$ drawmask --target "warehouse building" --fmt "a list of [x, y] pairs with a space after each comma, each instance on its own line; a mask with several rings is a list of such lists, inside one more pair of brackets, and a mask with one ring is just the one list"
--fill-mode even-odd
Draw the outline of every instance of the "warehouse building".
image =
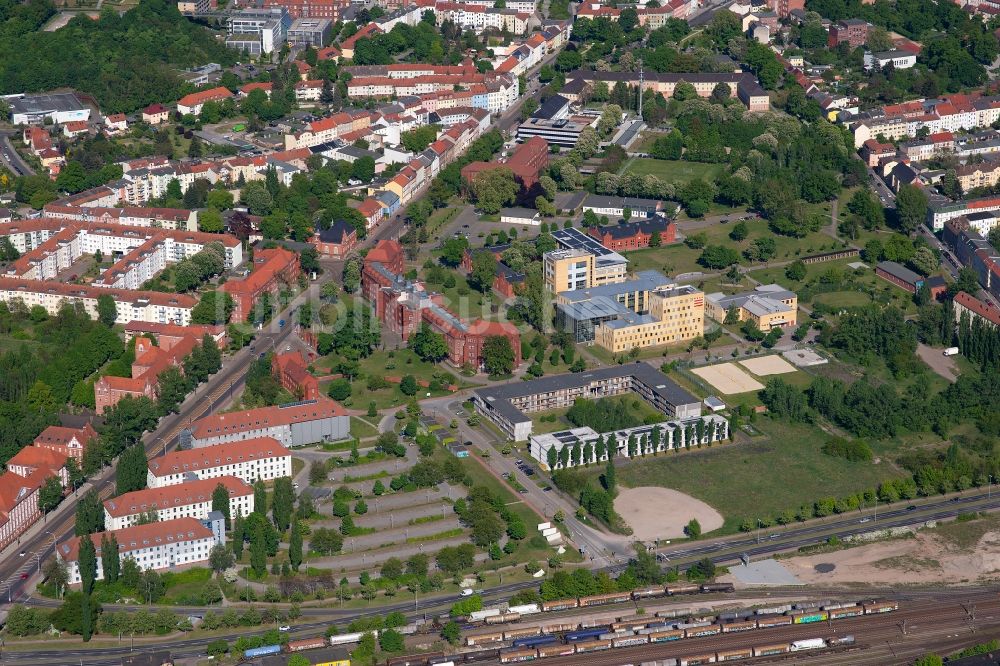
[[17, 125], [42, 124], [48, 117], [54, 124], [61, 125], [69, 122], [80, 121], [89, 121], [91, 109], [87, 106], [73, 93], [53, 93], [51, 94], [23, 95], [15, 95], [4, 97], [10, 109], [12, 124]]
[[581, 373], [552, 376], [519, 383], [514, 383], [477, 390], [473, 398], [476, 410], [494, 423], [509, 437], [515, 441], [527, 441], [532, 432], [532, 423], [528, 413], [559, 408], [569, 408], [577, 398], [596, 399], [634, 391], [670, 418], [684, 420], [701, 416], [701, 402], [662, 373], [645, 363], [638, 362], [628, 365], [601, 368]]
[[325, 397], [315, 399], [236, 412], [219, 413], [195, 421], [181, 435], [182, 446], [193, 448], [209, 447], [225, 443], [258, 438], [273, 438], [286, 447], [294, 447], [321, 442], [345, 440], [350, 437], [350, 418], [346, 410], [339, 404]]

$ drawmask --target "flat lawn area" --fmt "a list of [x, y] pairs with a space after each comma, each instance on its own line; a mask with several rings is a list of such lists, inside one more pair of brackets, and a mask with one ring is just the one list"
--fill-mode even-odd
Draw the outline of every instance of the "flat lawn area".
[[900, 476], [902, 472], [885, 460], [880, 464], [850, 462], [823, 454], [820, 449], [829, 436], [816, 426], [781, 423], [759, 418], [752, 426], [765, 435], [750, 442], [642, 460], [636, 464], [621, 464], [618, 469], [618, 482], [629, 487], [646, 486], [664, 486], [689, 494], [708, 503], [725, 517], [724, 532], [736, 532], [742, 519], [760, 517], [773, 518], [786, 509], [796, 510], [803, 504], [828, 496], [844, 496], [875, 486], [883, 480]]
[[465, 320], [470, 320], [478, 318], [491, 319], [496, 319], [499, 314], [492, 311], [493, 302], [489, 297], [470, 287], [465, 277], [458, 272], [445, 268], [455, 279], [455, 286], [446, 288], [443, 284], [427, 284], [428, 290], [438, 292], [442, 294], [450, 310]]
[[[352, 397], [344, 401], [345, 406], [357, 408], [366, 408], [369, 402], [374, 401], [378, 409], [404, 405], [412, 398], [400, 392], [398, 384], [391, 384], [385, 388], [374, 390], [367, 389], [367, 381], [369, 377], [402, 377], [406, 375], [412, 375], [418, 380], [432, 381], [434, 373], [449, 372], [452, 383], [461, 384], [455, 372], [421, 360], [410, 350], [405, 348], [397, 350], [378, 350], [359, 362], [359, 375], [352, 383]], [[328, 356], [316, 362], [317, 367], [329, 368], [338, 362], [337, 356]], [[416, 396], [423, 399], [429, 391], [434, 397], [448, 395], [446, 391], [432, 391], [421, 387]], [[325, 390], [328, 383], [324, 382], [321, 390]]]
[[[369, 437], [374, 437], [378, 435], [377, 427], [370, 424], [367, 421], [355, 416], [350, 416], [350, 432], [351, 436], [357, 439], [361, 439]], [[381, 417], [372, 417], [372, 420], [376, 422]]]
[[661, 160], [645, 158], [634, 158], [625, 165], [623, 172], [641, 175], [654, 175], [667, 182], [678, 184], [685, 184], [690, 181], [700, 178], [712, 182], [722, 171], [725, 165], [683, 161], [679, 160]]
[[565, 417], [567, 409], [561, 408], [559, 409], [547, 410], [530, 413], [533, 434], [541, 434], [559, 431], [575, 427]]
[[855, 291], [841, 291], [819, 294], [813, 298], [813, 303], [821, 303], [827, 307], [838, 308], [844, 308], [862, 306], [869, 304], [873, 301], [867, 294]]

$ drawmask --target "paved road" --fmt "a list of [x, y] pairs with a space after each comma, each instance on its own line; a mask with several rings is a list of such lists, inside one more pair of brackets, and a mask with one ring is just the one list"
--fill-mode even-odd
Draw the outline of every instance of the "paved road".
[[29, 176], [35, 174], [34, 170], [23, 160], [14, 148], [9, 138], [16, 133], [14, 130], [0, 130], [0, 162], [16, 176]]

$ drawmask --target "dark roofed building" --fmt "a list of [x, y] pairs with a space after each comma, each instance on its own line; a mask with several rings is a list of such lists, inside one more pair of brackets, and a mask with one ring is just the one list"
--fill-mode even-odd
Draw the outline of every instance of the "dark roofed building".
[[539, 118], [549, 120], [558, 120], [567, 117], [570, 103], [568, 99], [560, 95], [552, 95], [545, 100], [532, 115], [533, 118]]
[[907, 268], [893, 261], [882, 261], [876, 267], [876, 275], [890, 282], [911, 293], [915, 293], [924, 283], [924, 278]]
[[592, 227], [588, 229], [588, 234], [599, 241], [604, 247], [616, 251], [628, 250], [649, 247], [650, 241], [654, 234], [659, 234], [661, 244], [668, 244], [676, 242], [676, 226], [673, 222], [662, 215], [657, 215], [650, 219], [646, 219], [614, 225]]
[[354, 226], [344, 220], [335, 220], [330, 228], [322, 231], [312, 237], [311, 242], [315, 245], [318, 252], [323, 256], [336, 259], [341, 259], [354, 249], [357, 243], [357, 232]]

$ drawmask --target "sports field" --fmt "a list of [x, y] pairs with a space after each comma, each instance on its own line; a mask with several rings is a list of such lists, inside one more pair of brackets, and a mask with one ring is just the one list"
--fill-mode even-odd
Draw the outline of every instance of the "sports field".
[[730, 362], [692, 369], [691, 372], [697, 375], [706, 381], [722, 394], [729, 395], [757, 391], [765, 387], [734, 363]]
[[779, 355], [769, 355], [744, 360], [739, 362], [746, 370], [759, 377], [770, 375], [791, 373], [796, 371], [795, 367], [786, 361]]
[[654, 175], [667, 182], [678, 184], [683, 184], [695, 179], [701, 178], [707, 181], [714, 181], [725, 165], [682, 161], [678, 160], [662, 160], [643, 158], [635, 158], [625, 166], [624, 172], [634, 173], [640, 175]]

